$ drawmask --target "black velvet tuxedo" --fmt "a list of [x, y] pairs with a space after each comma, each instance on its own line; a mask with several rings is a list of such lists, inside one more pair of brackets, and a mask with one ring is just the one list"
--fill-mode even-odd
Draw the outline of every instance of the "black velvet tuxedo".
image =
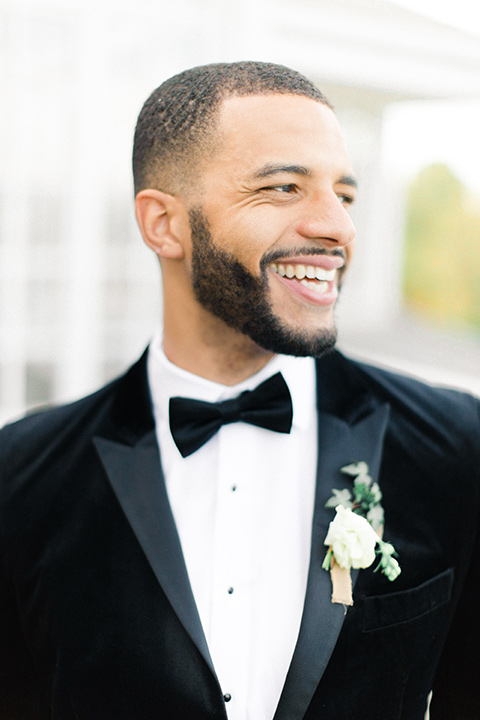
[[[200, 624], [162, 478], [143, 358], [129, 373], [92, 396], [74, 404], [29, 417], [0, 432], [0, 720], [209, 720], [225, 718], [225, 705]], [[432, 718], [480, 719], [480, 573], [478, 535], [480, 500], [480, 403], [467, 395], [429, 388], [423, 384], [353, 362], [335, 352], [318, 362], [319, 453], [317, 490], [309, 578], [301, 630], [275, 720], [423, 720], [429, 691], [433, 688]], [[335, 511], [323, 507], [333, 488], [348, 487], [350, 479], [338, 471], [344, 464], [364, 460], [382, 487], [386, 521], [385, 536], [398, 550], [402, 573], [393, 584], [371, 568], [356, 573], [353, 608], [332, 605], [330, 577], [320, 566], [325, 553], [324, 538]]]

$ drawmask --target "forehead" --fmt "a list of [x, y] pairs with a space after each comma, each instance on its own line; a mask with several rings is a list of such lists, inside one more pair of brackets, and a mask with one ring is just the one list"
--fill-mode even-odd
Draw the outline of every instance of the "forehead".
[[302, 164], [314, 172], [321, 170], [344, 173], [352, 169], [339, 124], [333, 112], [328, 106], [304, 96], [273, 94], [268, 95], [252, 95], [228, 98], [221, 105], [217, 127], [218, 149], [206, 167], [207, 171], [224, 170], [228, 167], [237, 175], [248, 176], [257, 169], [270, 163]]

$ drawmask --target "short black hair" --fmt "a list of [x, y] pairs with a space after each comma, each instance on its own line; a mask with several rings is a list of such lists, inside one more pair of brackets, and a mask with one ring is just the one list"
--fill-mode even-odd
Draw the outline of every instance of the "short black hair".
[[133, 166], [135, 193], [150, 187], [174, 194], [188, 183], [186, 175], [193, 172], [195, 162], [209, 148], [214, 149], [213, 132], [221, 103], [228, 97], [235, 96], [265, 94], [293, 94], [307, 97], [331, 107], [327, 99], [313, 83], [301, 74], [285, 66], [264, 62], [247, 61], [230, 63], [218, 63], [195, 67], [182, 72], [167, 80], [152, 93], [145, 103], [138, 118], [134, 137]]

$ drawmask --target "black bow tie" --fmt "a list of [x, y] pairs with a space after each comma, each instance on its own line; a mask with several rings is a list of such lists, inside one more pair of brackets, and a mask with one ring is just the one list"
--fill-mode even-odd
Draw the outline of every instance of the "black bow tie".
[[173, 438], [181, 454], [185, 457], [196, 451], [205, 443], [225, 424], [241, 421], [283, 433], [289, 433], [291, 429], [293, 413], [290, 393], [287, 385], [281, 373], [277, 373], [252, 391], [244, 391], [236, 398], [216, 403], [212, 403], [181, 397], [174, 397], [170, 399], [169, 413], [170, 417], [170, 427]]

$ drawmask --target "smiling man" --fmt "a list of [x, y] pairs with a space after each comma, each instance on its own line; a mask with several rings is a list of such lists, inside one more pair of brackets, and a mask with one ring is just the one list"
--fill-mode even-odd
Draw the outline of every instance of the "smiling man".
[[246, 62], [198, 67], [171, 78], [151, 94], [138, 117], [133, 156], [137, 219], [144, 240], [160, 259], [164, 306], [162, 325], [142, 358], [125, 376], [75, 404], [31, 416], [4, 429], [0, 435], [0, 720], [133, 720], [340, 720], [423, 720], [432, 691], [431, 719], [479, 720], [480, 622], [477, 610], [480, 437], [480, 402], [466, 395], [437, 389], [349, 360], [336, 351], [335, 307], [343, 278], [352, 260], [355, 232], [348, 210], [357, 195], [354, 174], [337, 120], [327, 100], [310, 81], [289, 68], [267, 63]]
[[[214, 128], [205, 131], [209, 162], [199, 159], [188, 171], [187, 187], [173, 196], [162, 191], [161, 171], [153, 189], [137, 184], [137, 215], [144, 238], [162, 260], [165, 302], [164, 349], [170, 360], [185, 369], [229, 385], [239, 382], [261, 368], [276, 353], [319, 356], [333, 347], [335, 340], [333, 313], [339, 282], [351, 258], [355, 231], [347, 211], [355, 196], [355, 183], [338, 122], [326, 101], [301, 95], [268, 93], [226, 97], [219, 108]], [[137, 126], [136, 167], [149, 162], [149, 157], [138, 159], [142, 146], [144, 116], [149, 121], [152, 103], [161, 101], [159, 89], [144, 109]]]

